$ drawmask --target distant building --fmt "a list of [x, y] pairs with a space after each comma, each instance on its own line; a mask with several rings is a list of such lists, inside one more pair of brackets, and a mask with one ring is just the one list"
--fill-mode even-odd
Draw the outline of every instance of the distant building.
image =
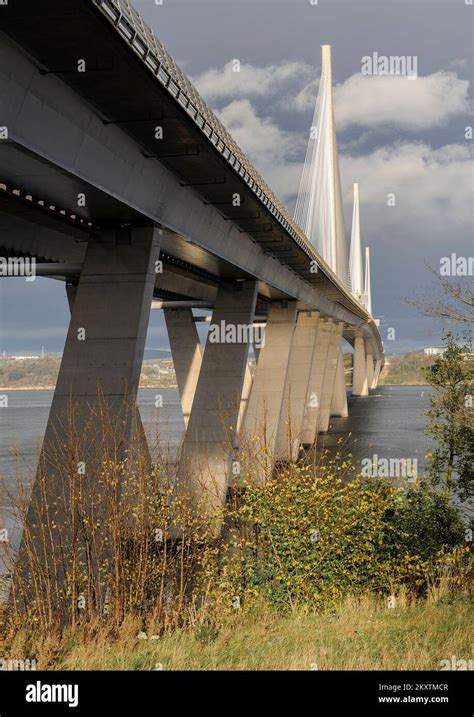
[[427, 355], [432, 356], [441, 355], [445, 353], [447, 348], [443, 347], [427, 347], [429, 348], [424, 348], [424, 354]]

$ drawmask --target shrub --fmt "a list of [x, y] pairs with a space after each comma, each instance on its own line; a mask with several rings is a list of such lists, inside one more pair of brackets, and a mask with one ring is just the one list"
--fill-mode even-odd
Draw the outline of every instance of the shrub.
[[301, 464], [284, 467], [274, 480], [262, 486], [247, 485], [240, 506], [234, 511], [234, 519], [240, 535], [240, 588], [243, 593], [263, 594], [274, 606], [281, 608], [306, 606], [311, 609], [328, 609], [345, 597], [375, 591], [382, 594], [393, 593], [406, 586], [419, 593], [440, 579], [446, 559], [464, 539], [464, 526], [457, 510], [447, 504], [445, 499], [424, 486], [406, 490], [380, 479], [345, 481], [340, 476], [342, 469], [334, 464], [326, 473], [310, 465]]

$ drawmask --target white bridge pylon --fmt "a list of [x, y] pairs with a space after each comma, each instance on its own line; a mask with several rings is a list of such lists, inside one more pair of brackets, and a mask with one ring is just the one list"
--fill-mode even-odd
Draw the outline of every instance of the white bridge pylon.
[[295, 208], [295, 220], [303, 230], [310, 241], [337, 276], [371, 314], [369, 254], [366, 250], [366, 272], [364, 281], [360, 229], [359, 191], [358, 184], [354, 184], [354, 198], [350, 254], [349, 258], [346, 235], [333, 103], [331, 49], [331, 45], [322, 45], [322, 71], [310, 135]]
[[331, 45], [322, 45], [322, 71], [311, 131], [295, 209], [295, 220], [325, 261], [343, 283], [350, 289], [347, 242], [344, 219], [341, 185], [332, 94]]
[[354, 182], [353, 189], [353, 211], [349, 269], [351, 280], [351, 286], [352, 292], [357, 299], [366, 309], [371, 316], [372, 314], [371, 289], [370, 272], [370, 251], [369, 247], [365, 247], [365, 278], [363, 270], [361, 241], [360, 220], [359, 193], [359, 185]]
[[363, 273], [360, 228], [359, 188], [358, 184], [354, 182], [353, 189], [353, 211], [350, 256], [350, 267], [351, 285], [353, 294], [360, 300], [364, 292], [364, 280]]

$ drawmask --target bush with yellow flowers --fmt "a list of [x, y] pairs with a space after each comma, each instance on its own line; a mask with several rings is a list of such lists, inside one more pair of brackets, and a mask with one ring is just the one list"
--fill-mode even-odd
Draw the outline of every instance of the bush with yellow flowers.
[[[463, 525], [456, 511], [443, 503], [443, 498], [427, 494], [424, 486], [404, 489], [381, 479], [345, 479], [335, 465], [325, 470], [302, 463], [283, 466], [269, 483], [262, 485], [246, 484], [239, 504], [233, 513], [240, 566], [240, 592], [263, 595], [274, 606], [282, 609], [305, 606], [311, 609], [327, 609], [346, 596], [371, 592], [391, 594], [405, 586], [418, 593], [441, 578], [452, 552], [463, 540]], [[446, 529], [432, 520], [442, 515]], [[419, 530], [416, 523], [417, 514], [423, 528]]]

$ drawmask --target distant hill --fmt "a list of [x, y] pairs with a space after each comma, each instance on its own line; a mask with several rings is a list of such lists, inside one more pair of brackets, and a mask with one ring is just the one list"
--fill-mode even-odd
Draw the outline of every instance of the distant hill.
[[[404, 355], [386, 357], [385, 365], [379, 380], [379, 385], [426, 385], [426, 381], [423, 376], [421, 369], [427, 367], [433, 363], [433, 357], [425, 355], [423, 351], [417, 351], [408, 353]], [[346, 372], [346, 385], [350, 384], [352, 377], [353, 353], [344, 353], [344, 364]]]
[[402, 356], [390, 356], [386, 358], [384, 370], [381, 372], [379, 384], [387, 384], [407, 386], [423, 386], [427, 384], [421, 369], [431, 366], [434, 360], [434, 356], [427, 356], [421, 351], [413, 351]]
[[417, 351], [398, 356], [394, 356], [386, 357], [386, 361], [384, 369], [380, 377], [379, 384], [384, 385], [426, 385], [426, 381], [422, 373], [422, 369], [432, 365], [434, 360], [434, 356], [425, 355], [423, 351]]
[[[0, 390], [16, 389], [31, 390], [47, 390], [55, 387], [61, 359], [59, 355], [45, 355], [44, 358], [20, 358], [4, 357], [0, 358]], [[176, 379], [172, 359], [161, 359], [151, 359], [143, 362], [140, 380], [140, 388], [151, 387], [155, 388], [175, 387]]]
[[[45, 358], [16, 358], [8, 357], [0, 358], [0, 390], [17, 389], [32, 390], [51, 389], [55, 386], [60, 364], [61, 357], [57, 355], [45, 355]], [[383, 385], [422, 385], [426, 383], [422, 375], [421, 369], [433, 363], [433, 357], [427, 356], [421, 350], [400, 356], [392, 356], [387, 358], [379, 383]], [[162, 388], [176, 386], [176, 379], [172, 359], [167, 358], [145, 360], [143, 364], [140, 380], [140, 387], [144, 388], [151, 387]], [[347, 352], [344, 356], [344, 362], [346, 373], [346, 384], [351, 384], [352, 354]]]

